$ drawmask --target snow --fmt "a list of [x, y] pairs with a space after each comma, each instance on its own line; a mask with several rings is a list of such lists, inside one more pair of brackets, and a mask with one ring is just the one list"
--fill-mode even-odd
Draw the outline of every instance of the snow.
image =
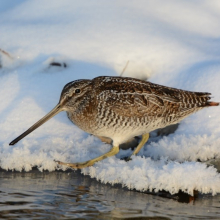
[[[28, 171], [34, 166], [38, 167], [40, 171], [47, 170], [52, 171], [56, 169], [58, 165], [53, 160], [59, 160], [65, 162], [82, 162], [98, 156], [110, 150], [111, 146], [103, 143], [95, 137], [85, 133], [70, 122], [66, 116], [65, 111], [59, 114], [12, 147], [7, 144], [50, 111], [58, 103], [61, 90], [65, 84], [76, 79], [91, 78], [101, 75], [119, 75], [128, 61], [130, 61], [123, 76], [148, 77], [151, 82], [193, 91], [211, 92], [214, 101], [220, 101], [220, 53], [219, 49], [220, 43], [220, 1], [180, 1], [168, 0], [165, 4], [163, 0], [147, 1], [81, 1], [59, 0], [38, 1], [28, 0], [6, 1], [0, 0], [0, 49], [7, 51], [11, 58], [0, 51], [0, 92], [1, 96], [0, 111], [0, 166], [4, 169], [24, 170]], [[213, 166], [207, 167], [203, 162], [213, 158], [220, 159], [220, 126], [219, 107], [211, 107], [203, 110], [187, 118], [181, 122], [176, 132], [167, 136], [151, 139], [136, 157], [132, 156], [132, 161], [126, 162], [118, 158], [131, 154], [132, 150], [120, 151], [118, 155], [96, 163], [93, 167], [85, 168], [81, 172], [103, 182], [112, 184], [119, 183], [131, 189], [156, 191], [164, 189], [174, 194], [180, 190], [192, 194], [194, 189], [198, 190], [202, 193], [210, 193], [215, 194], [220, 192], [220, 175]], [[52, 62], [66, 63], [67, 68], [48, 65]], [[59, 169], [67, 169], [60, 165]]]

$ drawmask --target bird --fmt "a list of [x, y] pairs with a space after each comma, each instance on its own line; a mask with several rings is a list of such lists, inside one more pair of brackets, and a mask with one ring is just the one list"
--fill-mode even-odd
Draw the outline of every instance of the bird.
[[11, 142], [9, 145], [13, 145], [57, 114], [62, 111], [66, 111], [69, 118], [74, 124], [84, 131], [95, 136], [108, 138], [112, 140], [112, 147], [110, 151], [96, 158], [80, 163], [69, 163], [56, 161], [58, 164], [67, 166], [76, 169], [81, 169], [93, 165], [97, 162], [114, 155], [119, 152], [119, 145], [136, 136], [143, 136], [137, 147], [133, 152], [131, 156], [137, 154], [149, 138], [149, 133], [159, 128], [178, 123], [186, 117], [206, 107], [215, 106], [219, 106], [218, 102], [209, 101], [211, 98], [211, 93], [203, 92], [193, 92], [169, 87], [157, 84], [147, 81], [129, 77], [109, 76], [100, 76], [93, 79], [81, 79], [70, 82], [63, 87], [58, 104], [47, 114], [23, 133]]

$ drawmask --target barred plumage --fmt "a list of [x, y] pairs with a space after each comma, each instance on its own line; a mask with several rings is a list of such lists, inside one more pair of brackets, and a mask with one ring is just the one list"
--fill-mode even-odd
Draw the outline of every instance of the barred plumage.
[[143, 139], [133, 154], [137, 154], [149, 137], [148, 133], [156, 129], [177, 123], [189, 115], [205, 107], [220, 105], [216, 102], [209, 102], [211, 93], [196, 92], [192, 92], [168, 87], [133, 78], [123, 77], [100, 76], [91, 80], [77, 80], [69, 83], [63, 88], [58, 105], [49, 113], [25, 132], [9, 144], [14, 144], [52, 117], [61, 111], [67, 111], [68, 117], [80, 128], [87, 132], [95, 135], [109, 138], [113, 140], [113, 149], [104, 155], [84, 163], [70, 164], [59, 162], [59, 164], [67, 165], [74, 168], [81, 168], [92, 165], [96, 162], [109, 156], [116, 154], [119, 149], [119, 145], [125, 142], [132, 137], [142, 135]]

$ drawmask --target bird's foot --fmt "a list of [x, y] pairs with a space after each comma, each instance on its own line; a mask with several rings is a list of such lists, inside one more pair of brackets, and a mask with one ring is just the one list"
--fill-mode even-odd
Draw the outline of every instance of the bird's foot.
[[56, 162], [60, 165], [68, 166], [68, 167], [76, 169], [80, 169], [94, 165], [95, 163], [102, 160], [106, 158], [114, 155], [118, 153], [119, 151], [119, 146], [113, 146], [113, 148], [108, 152], [98, 157], [87, 161], [82, 163], [66, 163], [59, 161], [54, 161]]
[[67, 163], [55, 160], [54, 160], [57, 164], [67, 166], [74, 169], [80, 169], [90, 166], [89, 164], [85, 162], [86, 163]]

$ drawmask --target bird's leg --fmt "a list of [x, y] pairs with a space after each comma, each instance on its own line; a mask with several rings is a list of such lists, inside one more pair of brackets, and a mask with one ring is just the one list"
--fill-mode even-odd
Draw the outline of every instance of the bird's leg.
[[137, 147], [132, 154], [127, 160], [131, 160], [130, 159], [132, 155], [137, 155], [137, 154], [148, 140], [149, 138], [149, 133], [142, 135], [142, 138], [140, 142]]
[[79, 169], [84, 168], [90, 166], [94, 165], [93, 164], [106, 158], [114, 155], [118, 153], [119, 151], [119, 146], [113, 146], [111, 150], [108, 152], [98, 157], [88, 161], [81, 163], [65, 163], [60, 161], [56, 161], [58, 164], [67, 166], [73, 168]]

